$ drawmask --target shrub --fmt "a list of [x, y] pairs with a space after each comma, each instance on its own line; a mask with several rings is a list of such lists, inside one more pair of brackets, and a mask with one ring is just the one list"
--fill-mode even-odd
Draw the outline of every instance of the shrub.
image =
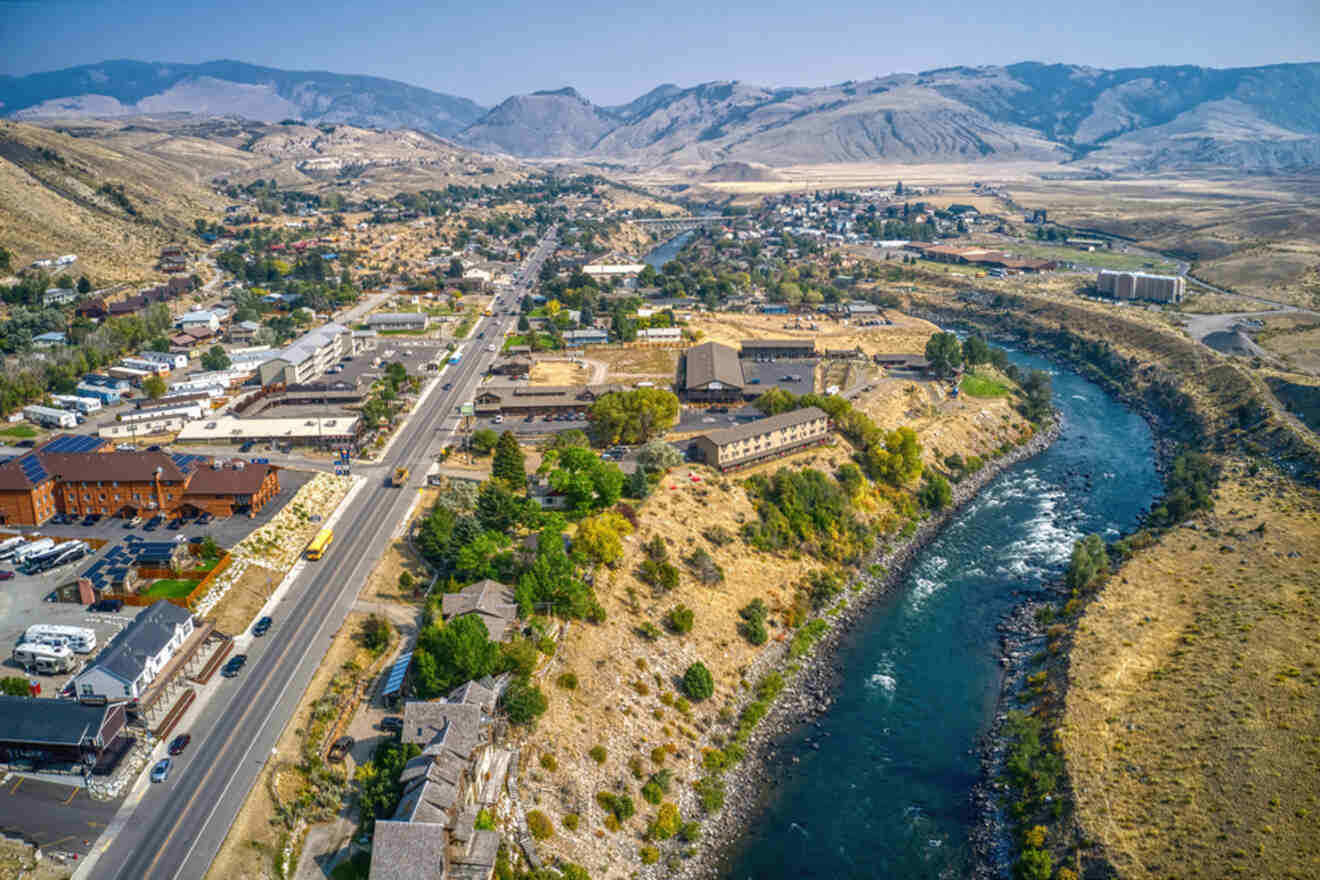
[[663, 793], [658, 785], [652, 780], [646, 783], [641, 789], [641, 793], [644, 800], [653, 805], [659, 805], [663, 797]]
[[603, 764], [607, 758], [607, 752], [604, 746], [600, 745], [596, 745], [589, 750], [588, 755], [598, 764]]
[[709, 586], [719, 583], [724, 580], [725, 576], [723, 569], [704, 548], [698, 547], [684, 560], [699, 582]]
[[637, 628], [637, 633], [643, 638], [649, 641], [655, 641], [662, 635], [661, 630], [648, 620]]
[[810, 621], [795, 634], [790, 646], [788, 654], [790, 659], [798, 659], [807, 653], [815, 642], [828, 630], [829, 626], [824, 620], [818, 619]]
[[578, 679], [575, 673], [571, 672], [565, 672], [556, 677], [556, 684], [561, 688], [569, 690], [576, 690], [578, 686]]
[[643, 560], [637, 571], [638, 579], [663, 593], [675, 588], [679, 582], [679, 572], [677, 568], [667, 561], [658, 561], [648, 558]]
[[664, 763], [666, 752], [663, 746], [659, 746], [651, 750], [650, 756], [653, 763], [660, 765]]
[[580, 818], [577, 814], [569, 813], [563, 816], [561, 821], [564, 827], [572, 832], [579, 827]]
[[616, 795], [610, 792], [599, 792], [596, 796], [597, 803], [618, 822], [625, 821], [635, 814], [635, 807], [631, 798], [626, 795]]
[[[361, 633], [361, 639], [363, 646], [373, 654], [380, 654], [389, 644], [392, 626], [384, 619], [372, 614], [363, 623]], [[27, 692], [25, 687], [23, 696]]]
[[694, 624], [695, 614], [689, 607], [680, 604], [670, 611], [666, 618], [666, 624], [671, 631], [681, 635], [691, 632]]
[[690, 665], [685, 672], [682, 681], [683, 692], [693, 700], [700, 701], [708, 698], [714, 694], [714, 684], [712, 675], [702, 662], [697, 662]]
[[647, 836], [655, 840], [667, 840], [676, 835], [680, 829], [682, 824], [680, 815], [676, 805], [671, 802], [662, 803], [655, 819], [648, 827]]
[[517, 725], [531, 725], [548, 707], [548, 701], [538, 687], [520, 679], [516, 679], [509, 684], [501, 702], [511, 722]]
[[1027, 848], [1023, 852], [1014, 866], [1013, 873], [1015, 880], [1049, 880], [1052, 874], [1052, 859], [1048, 852], [1033, 848]]
[[640, 757], [634, 755], [629, 758], [628, 762], [628, 766], [634, 777], [639, 780], [643, 778], [644, 774], [644, 770], [642, 761]]
[[742, 619], [738, 625], [738, 631], [751, 645], [758, 646], [765, 644], [768, 639], [768, 633], [765, 626], [765, 622], [768, 612], [764, 602], [759, 597], [739, 610], [739, 614]]
[[553, 754], [547, 753], [543, 753], [539, 760], [540, 766], [547, 771], [554, 772], [557, 768], [557, 760]]
[[553, 825], [549, 818], [542, 812], [538, 810], [531, 810], [526, 816], [529, 831], [536, 840], [544, 840], [553, 836], [554, 832]]
[[548, 636], [544, 636], [536, 643], [539, 651], [547, 656], [554, 656], [556, 649], [556, 643], [554, 639]]
[[700, 833], [700, 823], [694, 820], [690, 820], [682, 825], [678, 833], [679, 838], [685, 842], [692, 843], [699, 839]]
[[477, 830], [495, 831], [494, 819], [490, 812], [483, 807], [478, 813], [473, 827]]
[[703, 531], [703, 535], [713, 546], [718, 547], [724, 546], [733, 542], [735, 536], [722, 526], [714, 525]]
[[642, 863], [646, 865], [656, 864], [659, 860], [659, 852], [657, 848], [650, 845], [646, 845], [641, 848], [640, 855]]
[[701, 779], [694, 784], [694, 789], [703, 808], [708, 814], [719, 810], [723, 806], [725, 799], [725, 782], [720, 776], [712, 774]]

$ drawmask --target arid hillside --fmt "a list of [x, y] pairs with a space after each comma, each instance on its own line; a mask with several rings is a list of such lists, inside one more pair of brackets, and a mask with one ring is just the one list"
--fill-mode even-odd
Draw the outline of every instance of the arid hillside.
[[161, 245], [173, 240], [199, 217], [215, 218], [224, 204], [206, 185], [186, 154], [168, 158], [118, 144], [78, 137], [27, 124], [0, 121], [0, 244], [12, 251], [16, 269], [36, 259], [71, 253], [79, 257], [74, 269], [99, 284], [149, 279]]

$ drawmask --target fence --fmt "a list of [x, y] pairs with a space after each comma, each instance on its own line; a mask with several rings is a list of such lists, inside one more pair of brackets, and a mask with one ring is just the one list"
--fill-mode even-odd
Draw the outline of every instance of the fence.
[[215, 578], [230, 566], [233, 558], [227, 552], [213, 568], [204, 573], [200, 570], [194, 570], [177, 573], [168, 569], [142, 568], [138, 569], [139, 575], [145, 579], [175, 578], [188, 579], [190, 574], [203, 574], [197, 585], [187, 596], [177, 597], [144, 596], [138, 593], [118, 593], [106, 592], [101, 595], [105, 599], [118, 599], [128, 606], [146, 607], [162, 598], [191, 611], [198, 600], [206, 594]]

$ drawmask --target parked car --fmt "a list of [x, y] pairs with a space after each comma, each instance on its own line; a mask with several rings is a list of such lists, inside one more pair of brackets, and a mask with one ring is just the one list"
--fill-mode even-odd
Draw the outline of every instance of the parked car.
[[403, 730], [404, 718], [397, 716], [386, 716], [381, 721], [379, 726], [381, 730], [393, 732], [400, 732]]
[[502, 414], [495, 416], [493, 420], [494, 424], [499, 424], [503, 423], [504, 419]]
[[253, 628], [253, 635], [257, 637], [263, 636], [268, 632], [274, 622], [270, 616], [264, 616], [257, 621]]
[[530, 414], [523, 420], [527, 423], [531, 423], [535, 422], [535, 418], [536, 418], [534, 414]]
[[200, 525], [205, 525], [210, 523], [213, 519], [213, 515], [208, 512], [203, 512], [198, 518], [197, 523]]
[[222, 669], [222, 675], [225, 677], [236, 677], [246, 663], [247, 655], [243, 654], [239, 654], [230, 658], [226, 663]]
[[0, 570], [0, 581], [11, 580], [15, 578], [15, 573], [11, 570]]
[[185, 733], [177, 736], [172, 740], [168, 748], [169, 755], [174, 756], [178, 756], [184, 751], [191, 741], [191, 735]]
[[256, 445], [254, 441], [249, 440], [245, 442], [240, 446], [238, 451], [241, 453], [245, 453], [249, 451]]
[[162, 515], [155, 515], [144, 525], [144, 530], [149, 531], [153, 531], [161, 526], [166, 521]]
[[88, 606], [88, 610], [92, 612], [111, 613], [116, 613], [123, 609], [123, 601], [119, 599], [101, 599]]
[[183, 525], [183, 520], [179, 517], [175, 517], [168, 522], [166, 528], [170, 530], [179, 530]]
[[327, 757], [328, 762], [333, 763], [341, 763], [345, 757], [355, 744], [355, 740], [351, 737], [347, 736], [343, 736], [336, 740], [332, 745], [328, 752]]
[[452, 389], [452, 382], [448, 382], [443, 385], [442, 388], [443, 391], [448, 391]]
[[88, 514], [81, 520], [81, 525], [85, 527], [95, 525], [97, 520], [95, 514]]
[[170, 772], [172, 765], [172, 760], [168, 757], [158, 762], [153, 768], [150, 775], [151, 782], [156, 783], [161, 783], [166, 780]]
[[124, 528], [129, 529], [135, 528], [143, 523], [143, 521], [141, 516], [134, 515], [126, 520]]

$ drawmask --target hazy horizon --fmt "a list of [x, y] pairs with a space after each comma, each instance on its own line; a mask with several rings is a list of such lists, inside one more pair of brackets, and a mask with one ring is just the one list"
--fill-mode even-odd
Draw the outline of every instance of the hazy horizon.
[[946, 14], [892, 3], [882, 6], [843, 3], [807, 10], [764, 10], [745, 3], [714, 10], [693, 4], [647, 5], [621, 3], [596, 11], [581, 3], [530, 9], [502, 0], [483, 7], [426, 12], [398, 0], [380, 0], [369, 8], [331, 8], [305, 0], [290, 0], [280, 5], [245, 0], [186, 7], [154, 0], [0, 0], [0, 32], [7, 50], [0, 71], [17, 76], [115, 60], [179, 63], [232, 60], [276, 68], [378, 76], [494, 105], [511, 95], [570, 86], [598, 105], [623, 104], [666, 82], [685, 87], [716, 80], [737, 80], [758, 85], [810, 87], [952, 66], [1004, 65], [1028, 60], [1109, 68], [1187, 64], [1225, 68], [1314, 61], [1320, 38], [1320, 16], [1294, 0], [1262, 0], [1247, 20], [1226, 3], [1153, 9], [1136, 0], [1117, 0], [1102, 10], [1038, 8], [1019, 2]]

